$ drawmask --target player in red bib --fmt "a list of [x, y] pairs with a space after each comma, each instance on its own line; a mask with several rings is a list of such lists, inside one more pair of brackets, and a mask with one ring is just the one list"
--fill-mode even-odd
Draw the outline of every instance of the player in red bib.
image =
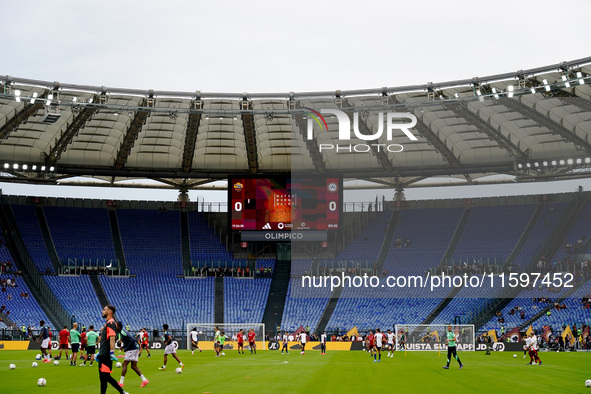
[[82, 361], [85, 357], [85, 353], [87, 344], [86, 333], [86, 329], [84, 326], [80, 335], [80, 358]]
[[67, 326], [64, 326], [63, 330], [60, 331], [59, 334], [60, 352], [56, 359], [61, 359], [62, 353], [65, 349], [66, 357], [66, 359], [69, 359], [68, 355], [68, 351], [69, 347], [68, 345], [70, 338], [69, 329], [68, 331]]
[[370, 356], [373, 356], [375, 345], [375, 337], [372, 331], [370, 331], [367, 337], [367, 348], [370, 353]]
[[255, 330], [251, 328], [249, 331], [248, 335], [248, 339], [250, 348], [251, 355], [253, 352], [254, 349], [254, 354], [256, 354], [256, 335], [254, 331]]
[[237, 337], [238, 353], [240, 354], [244, 354], [243, 348], [244, 342], [244, 334], [243, 329], [240, 329], [239, 334], [238, 332]]
[[145, 327], [141, 329], [139, 335], [140, 349], [138, 357], [141, 356], [142, 351], [145, 349], [148, 353], [148, 357], [152, 357], [151, 356], [149, 349], [149, 344], [148, 342], [149, 336]]

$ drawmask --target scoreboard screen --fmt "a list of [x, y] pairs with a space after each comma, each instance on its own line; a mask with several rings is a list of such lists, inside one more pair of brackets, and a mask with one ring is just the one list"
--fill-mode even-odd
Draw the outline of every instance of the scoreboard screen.
[[235, 230], [335, 230], [339, 228], [342, 194], [342, 182], [340, 177], [293, 177], [253, 178], [230, 178], [228, 182], [228, 196], [230, 212], [230, 229]]

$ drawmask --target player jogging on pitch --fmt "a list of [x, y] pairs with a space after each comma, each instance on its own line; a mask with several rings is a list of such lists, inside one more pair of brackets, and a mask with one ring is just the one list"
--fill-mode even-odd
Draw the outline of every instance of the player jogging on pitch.
[[445, 369], [449, 369], [449, 366], [452, 356], [458, 361], [459, 365], [459, 369], [463, 369], [463, 365], [460, 360], [457, 354], [456, 347], [457, 334], [452, 331], [452, 326], [448, 324], [446, 335], [447, 336], [446, 341], [447, 346], [448, 344], [447, 365], [442, 367]]
[[321, 355], [325, 355], [326, 353], [326, 341], [327, 337], [324, 331], [322, 331], [321, 334], [320, 339], [321, 351]]
[[[376, 329], [375, 340], [375, 347], [376, 351], [374, 354], [374, 362], [381, 362], [381, 350], [383, 345], [384, 335], [382, 334], [380, 328]], [[376, 352], [379, 357], [376, 361]]]
[[536, 363], [540, 365], [544, 364], [539, 360], [537, 349], [538, 351], [538, 346], [537, 339], [533, 332], [531, 332], [529, 336], [526, 339], [526, 348], [529, 352], [528, 353], [530, 357], [530, 362], [526, 365], [536, 365]]
[[61, 360], [62, 354], [65, 349], [66, 359], [69, 359], [68, 351], [69, 347], [70, 338], [70, 334], [67, 328], [67, 326], [64, 326], [62, 330], [59, 333], [59, 346], [60, 350], [59, 355], [54, 358], [57, 360]]
[[85, 358], [85, 354], [87, 342], [86, 337], [86, 327], [83, 326], [82, 330], [80, 334], [80, 360], [84, 360]]
[[221, 332], [221, 334], [219, 338], [220, 346], [221, 356], [225, 356], [225, 354], [223, 351], [225, 340], [229, 338], [225, 335], [225, 332]]
[[136, 340], [132, 337], [130, 333], [124, 330], [121, 322], [117, 322], [117, 328], [119, 332], [118, 339], [122, 342], [121, 349], [125, 351], [125, 356], [122, 368], [121, 376], [119, 384], [120, 387], [124, 387], [124, 382], [128, 364], [131, 362], [131, 367], [142, 380], [140, 387], [144, 387], [150, 382], [141, 372], [137, 365], [139, 354], [139, 348]]
[[302, 349], [301, 354], [304, 355], [305, 353], [305, 348], [307, 340], [307, 335], [305, 331], [303, 331], [298, 334], [300, 343], [302, 347]]
[[177, 361], [182, 369], [184, 369], [184, 365], [178, 357], [176, 353], [176, 349], [174, 344], [172, 335], [168, 332], [168, 328], [169, 328], [168, 324], [163, 324], [164, 333], [162, 337], [165, 346], [164, 357], [163, 367], [158, 369], [164, 371], [166, 370], [167, 359], [169, 354]]
[[149, 335], [146, 328], [143, 328], [140, 332], [139, 337], [140, 345], [140, 349], [138, 357], [140, 357], [144, 349], [147, 351], [148, 355], [147, 358], [151, 357], [151, 355], [149, 349]]
[[78, 330], [78, 323], [73, 323], [73, 328], [70, 330], [69, 335], [72, 352], [72, 356], [70, 362], [70, 366], [76, 366], [77, 359], [80, 345], [80, 334]]
[[201, 350], [198, 345], [199, 343], [199, 334], [196, 327], [194, 327], [191, 332], [190, 337], [191, 335], [191, 349], [192, 353], [190, 354], [194, 355], [194, 350], [197, 349], [201, 352], [202, 352], [202, 348]]
[[91, 367], [95, 358], [96, 348], [96, 344], [99, 337], [97, 333], [94, 330], [94, 326], [90, 324], [89, 330], [86, 337], [87, 342], [86, 353], [84, 361], [80, 366], [86, 366], [86, 362], [90, 357], [90, 365]]
[[373, 356], [374, 352], [375, 344], [375, 337], [372, 331], [370, 331], [367, 337], [367, 349], [370, 354], [370, 357]]
[[105, 394], [107, 389], [107, 384], [111, 384], [119, 393], [125, 393], [125, 391], [119, 386], [117, 381], [111, 376], [113, 364], [113, 361], [117, 361], [115, 354], [115, 347], [117, 328], [113, 316], [116, 311], [115, 307], [111, 305], [108, 305], [103, 308], [102, 316], [106, 321], [106, 325], [102, 328], [100, 338], [100, 350], [97, 358], [98, 362], [101, 394]]
[[216, 356], [214, 357], [219, 357], [221, 352], [220, 341], [221, 332], [217, 326], [213, 328], [215, 332], [214, 337], [214, 349], [216, 353]]
[[282, 355], [284, 350], [285, 350], [285, 354], [288, 354], [288, 344], [289, 336], [286, 330], [282, 338], [282, 341], [283, 345], [282, 346], [281, 353]]
[[387, 344], [388, 352], [387, 357], [393, 357], [394, 355], [395, 347], [394, 340], [395, 334], [390, 330], [389, 329], [386, 336], [387, 338]]
[[41, 341], [41, 351], [43, 355], [43, 363], [50, 363], [50, 355], [48, 354], [48, 350], [51, 346], [51, 339], [49, 335], [49, 331], [47, 327], [45, 327], [45, 323], [42, 319], [40, 322], [41, 331], [39, 337]]
[[256, 354], [256, 335], [254, 331], [255, 330], [251, 328], [249, 331], [248, 336], [249, 345], [251, 354], [252, 354], [254, 350], [254, 354]]
[[244, 334], [243, 329], [240, 329], [238, 334], [237, 335], [237, 342], [238, 354], [244, 354], [244, 348], [243, 350], [244, 342]]
[[405, 350], [406, 334], [404, 330], [401, 330], [401, 332], [399, 336], [399, 349], [400, 351], [404, 351]]

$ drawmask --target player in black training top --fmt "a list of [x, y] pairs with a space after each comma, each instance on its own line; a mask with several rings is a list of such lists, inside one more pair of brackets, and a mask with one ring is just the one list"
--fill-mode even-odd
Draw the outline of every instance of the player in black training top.
[[118, 361], [114, 353], [117, 333], [117, 328], [113, 316], [116, 311], [115, 307], [111, 305], [106, 305], [102, 312], [102, 316], [107, 321], [101, 331], [100, 337], [100, 350], [97, 358], [99, 371], [101, 394], [105, 394], [107, 389], [107, 384], [111, 384], [119, 393], [125, 393], [118, 383], [111, 375], [112, 371], [113, 361]]

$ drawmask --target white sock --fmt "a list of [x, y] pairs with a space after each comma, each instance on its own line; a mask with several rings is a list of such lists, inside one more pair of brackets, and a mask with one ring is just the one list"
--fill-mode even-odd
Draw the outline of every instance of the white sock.
[[178, 364], [181, 366], [183, 366], [183, 363], [181, 362]]
[[125, 377], [123, 376], [121, 376], [120, 381], [121, 384], [124, 384]]
[[164, 370], [166, 367], [166, 365], [163, 365]]
[[147, 380], [145, 376], [143, 374], [139, 377], [143, 380], [141, 381], [146, 381]]

